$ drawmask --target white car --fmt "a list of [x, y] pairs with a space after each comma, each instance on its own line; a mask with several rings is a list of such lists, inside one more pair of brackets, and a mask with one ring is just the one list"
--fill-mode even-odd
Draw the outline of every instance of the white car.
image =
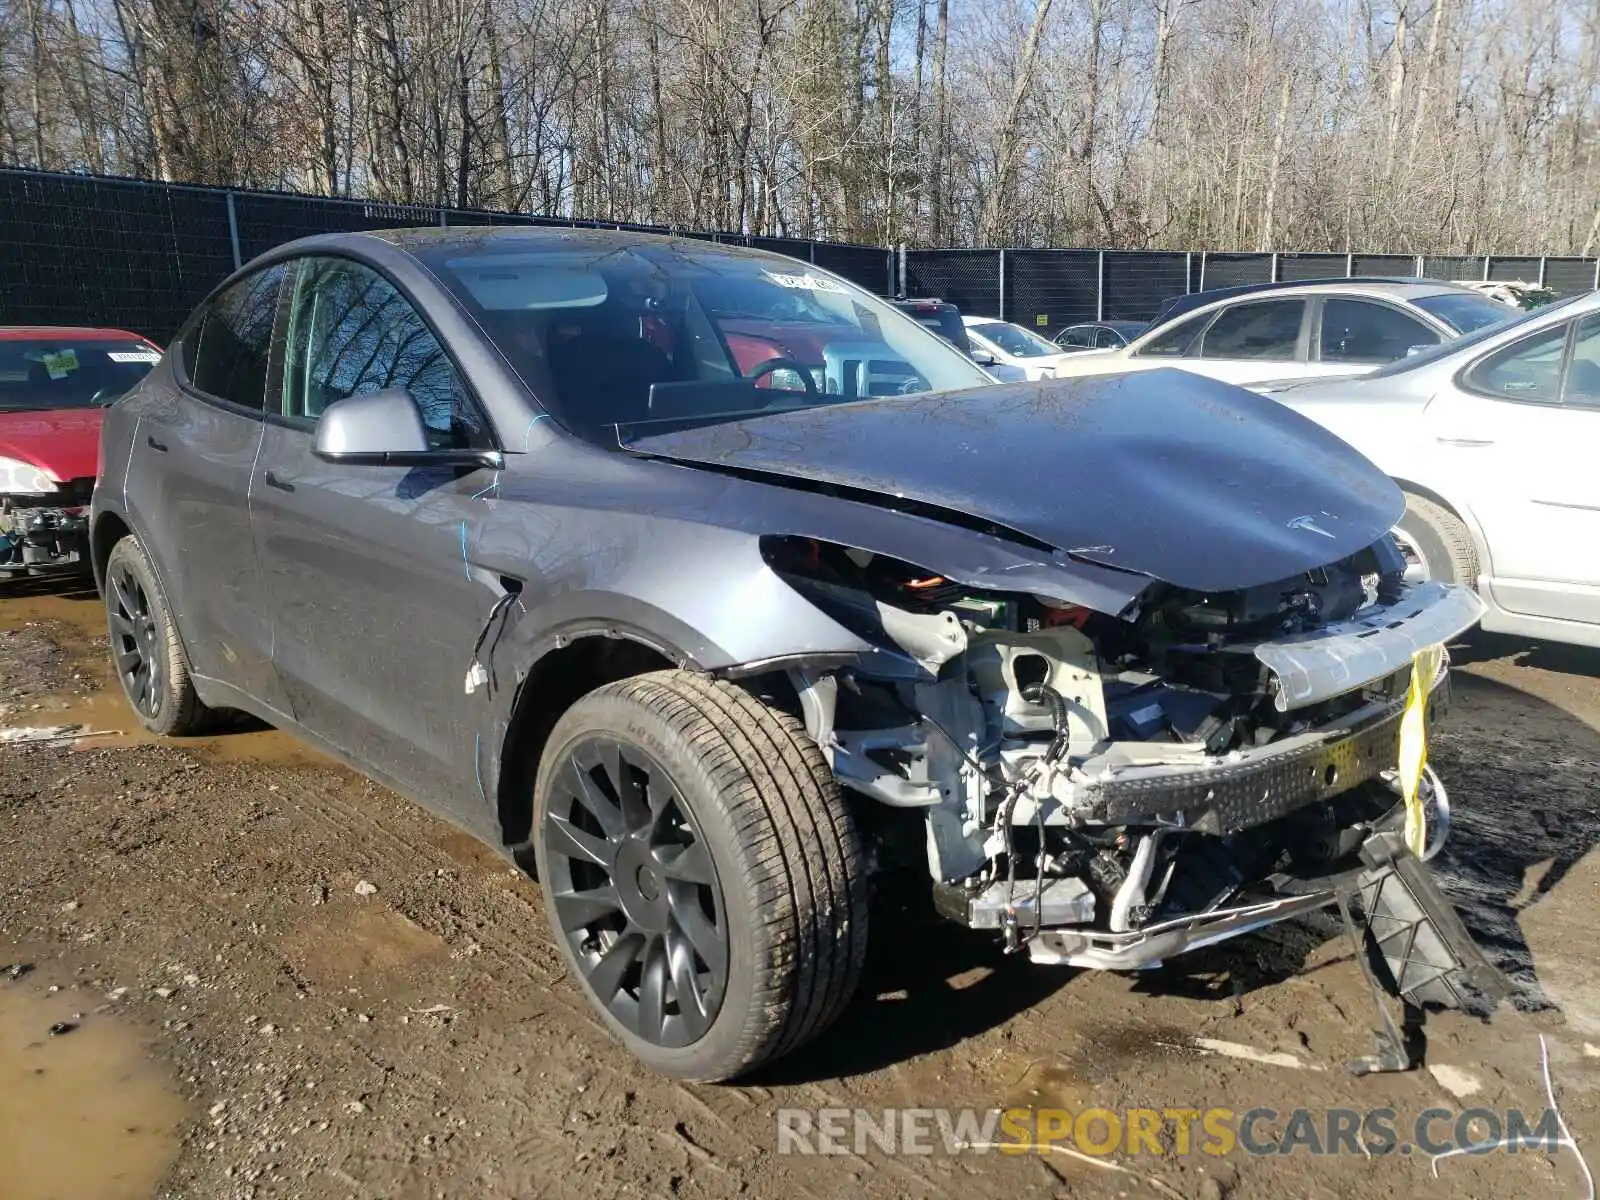
[[1371, 280], [1334, 280], [1272, 285], [1251, 285], [1192, 295], [1169, 307], [1167, 316], [1123, 349], [1076, 353], [1054, 370], [1057, 377], [1127, 372], [1162, 367], [1176, 367], [1244, 386], [1261, 380], [1345, 375], [1364, 372], [1479, 328], [1516, 317], [1517, 310], [1465, 287], [1431, 281]]
[[1414, 575], [1475, 585], [1488, 606], [1483, 629], [1600, 647], [1600, 321], [1600, 292], [1527, 312], [1511, 323], [1489, 327], [1358, 378], [1261, 384], [1255, 388], [1317, 422], [1359, 450], [1399, 483], [1408, 507], [1395, 533]]
[[998, 365], [1021, 370], [1028, 381], [1053, 377], [1058, 364], [1071, 357], [1058, 346], [1024, 327], [997, 319], [963, 315], [963, 321], [967, 336], [975, 350], [986, 351]]

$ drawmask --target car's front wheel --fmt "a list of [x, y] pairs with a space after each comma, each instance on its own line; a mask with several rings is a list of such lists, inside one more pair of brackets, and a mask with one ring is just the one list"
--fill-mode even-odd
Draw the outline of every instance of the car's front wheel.
[[684, 671], [663, 671], [609, 684], [580, 699], [555, 725], [540, 763], [534, 798], [537, 866], [551, 925], [561, 951], [606, 1025], [645, 1064], [668, 1075], [706, 1081], [729, 1079], [792, 1050], [830, 1025], [851, 998], [860, 974], [867, 940], [866, 869], [861, 838], [821, 752], [797, 721], [734, 685]]
[[105, 591], [111, 659], [125, 695], [139, 722], [153, 733], [179, 737], [203, 731], [211, 712], [200, 700], [189, 677], [188, 661], [171, 613], [148, 558], [137, 539], [130, 535], [120, 539], [112, 549], [105, 569]]
[[1479, 571], [1478, 552], [1471, 533], [1460, 519], [1443, 506], [1408, 491], [1405, 495], [1406, 510], [1393, 532], [1407, 563], [1406, 577], [1411, 580], [1430, 579], [1475, 588]]

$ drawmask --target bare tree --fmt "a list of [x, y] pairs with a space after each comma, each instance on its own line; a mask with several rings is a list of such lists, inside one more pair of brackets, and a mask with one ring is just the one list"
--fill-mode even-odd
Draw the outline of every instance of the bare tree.
[[1368, 247], [1405, 253], [1594, 253], [1600, 232], [1600, 0], [1009, 0], [979, 7], [940, 0], [86, 0], [0, 0], [0, 160], [17, 165], [301, 190], [382, 200], [869, 241], [1319, 250]]

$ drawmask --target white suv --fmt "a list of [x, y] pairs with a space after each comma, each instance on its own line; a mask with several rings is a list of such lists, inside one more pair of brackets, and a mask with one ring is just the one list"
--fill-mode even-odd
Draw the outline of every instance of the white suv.
[[1121, 349], [1075, 354], [1056, 368], [1057, 377], [1128, 372], [1159, 367], [1177, 367], [1235, 384], [1364, 372], [1476, 329], [1516, 317], [1517, 310], [1468, 288], [1427, 280], [1331, 281], [1221, 289], [1208, 301], [1204, 292], [1181, 300], [1179, 310]]

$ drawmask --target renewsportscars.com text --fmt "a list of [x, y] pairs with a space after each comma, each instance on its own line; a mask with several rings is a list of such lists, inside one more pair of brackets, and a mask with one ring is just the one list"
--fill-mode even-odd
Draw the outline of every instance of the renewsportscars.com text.
[[927, 1108], [851, 1109], [780, 1109], [777, 1114], [777, 1153], [811, 1155], [863, 1155], [872, 1150], [890, 1154], [1047, 1153], [1057, 1146], [1093, 1156], [1182, 1155], [1388, 1155], [1553, 1151], [1562, 1139], [1556, 1112], [1432, 1107], [1407, 1118], [1391, 1107], [1360, 1110], [1343, 1108], [1278, 1110], [1267, 1108], [1091, 1108], [1075, 1111], [1056, 1108], [959, 1109]]

